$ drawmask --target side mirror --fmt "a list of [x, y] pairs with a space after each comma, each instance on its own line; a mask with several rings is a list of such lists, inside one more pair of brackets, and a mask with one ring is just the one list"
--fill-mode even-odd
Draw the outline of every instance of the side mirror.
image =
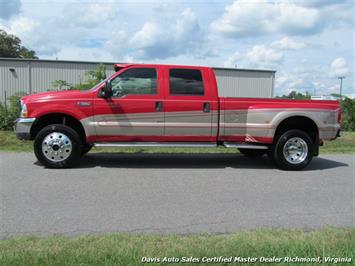
[[111, 81], [109, 80], [107, 80], [104, 85], [103, 87], [102, 96], [105, 98], [111, 98], [112, 94], [112, 88]]

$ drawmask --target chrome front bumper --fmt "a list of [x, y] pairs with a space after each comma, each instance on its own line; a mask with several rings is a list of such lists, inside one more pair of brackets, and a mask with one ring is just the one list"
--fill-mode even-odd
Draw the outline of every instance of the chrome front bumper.
[[37, 118], [17, 118], [15, 124], [14, 129], [16, 136], [19, 139], [28, 140], [32, 137], [31, 136], [30, 132], [32, 125], [36, 119]]

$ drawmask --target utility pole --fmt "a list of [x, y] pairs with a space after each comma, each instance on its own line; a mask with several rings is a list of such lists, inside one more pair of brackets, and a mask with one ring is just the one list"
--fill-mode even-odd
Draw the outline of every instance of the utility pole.
[[345, 76], [341, 76], [337, 78], [340, 79], [340, 98], [342, 98], [342, 82], [344, 78], [345, 80]]

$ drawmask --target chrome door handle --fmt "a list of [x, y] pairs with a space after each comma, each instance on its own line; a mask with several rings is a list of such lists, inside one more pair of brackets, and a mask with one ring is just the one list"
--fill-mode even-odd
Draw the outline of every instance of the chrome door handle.
[[210, 103], [209, 102], [205, 102], [203, 105], [203, 112], [209, 113], [210, 111]]
[[161, 101], [157, 101], [155, 104], [155, 109], [158, 113], [159, 112], [163, 110], [163, 103]]

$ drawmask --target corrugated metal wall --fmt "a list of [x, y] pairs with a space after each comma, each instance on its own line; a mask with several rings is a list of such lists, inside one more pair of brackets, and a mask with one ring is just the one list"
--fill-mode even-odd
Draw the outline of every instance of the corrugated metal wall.
[[[5, 97], [5, 90], [8, 97], [16, 93], [21, 92], [29, 93], [41, 92], [55, 89], [53, 82], [56, 80], [64, 80], [70, 84], [75, 85], [85, 81], [87, 71], [96, 69], [99, 63], [93, 62], [80, 62], [70, 61], [48, 60], [9, 59], [8, 59], [0, 58], [0, 101], [4, 103]], [[220, 96], [227, 97], [243, 97], [266, 98], [273, 97], [274, 81], [275, 71], [265, 71], [238, 69], [214, 68], [217, 80]], [[113, 63], [105, 63], [106, 75], [111, 76], [114, 72]]]
[[18, 92], [29, 92], [29, 82], [28, 84], [29, 76], [29, 66], [28, 62], [24, 61], [0, 61], [0, 93], [1, 91], [0, 99], [3, 103], [5, 99], [5, 92], [8, 97]]
[[275, 71], [251, 70], [229, 69], [215, 68], [214, 71], [216, 76], [219, 93], [220, 96], [225, 97], [240, 97], [263, 98], [269, 98], [273, 97]]
[[[96, 69], [99, 63], [91, 63], [69, 62], [57, 61], [27, 60], [10, 60], [0, 59], [0, 101], [4, 103], [5, 97], [5, 89], [7, 97], [19, 92], [33, 93], [56, 89], [53, 83], [56, 80], [63, 80], [73, 85], [79, 84], [86, 81], [86, 71]], [[114, 74], [113, 63], [105, 63], [106, 69], [106, 75], [109, 76]]]
[[[31, 81], [32, 93], [45, 91], [49, 89], [54, 89], [53, 81], [58, 80], [63, 80], [67, 82], [72, 85], [75, 85], [81, 83], [86, 82], [86, 78], [85, 73], [89, 70], [95, 70], [99, 64], [92, 64], [68, 63], [46, 62], [31, 62], [31, 75], [32, 79]], [[109, 64], [111, 65], [106, 65], [106, 75], [112, 75], [114, 72], [113, 68], [113, 64]]]

